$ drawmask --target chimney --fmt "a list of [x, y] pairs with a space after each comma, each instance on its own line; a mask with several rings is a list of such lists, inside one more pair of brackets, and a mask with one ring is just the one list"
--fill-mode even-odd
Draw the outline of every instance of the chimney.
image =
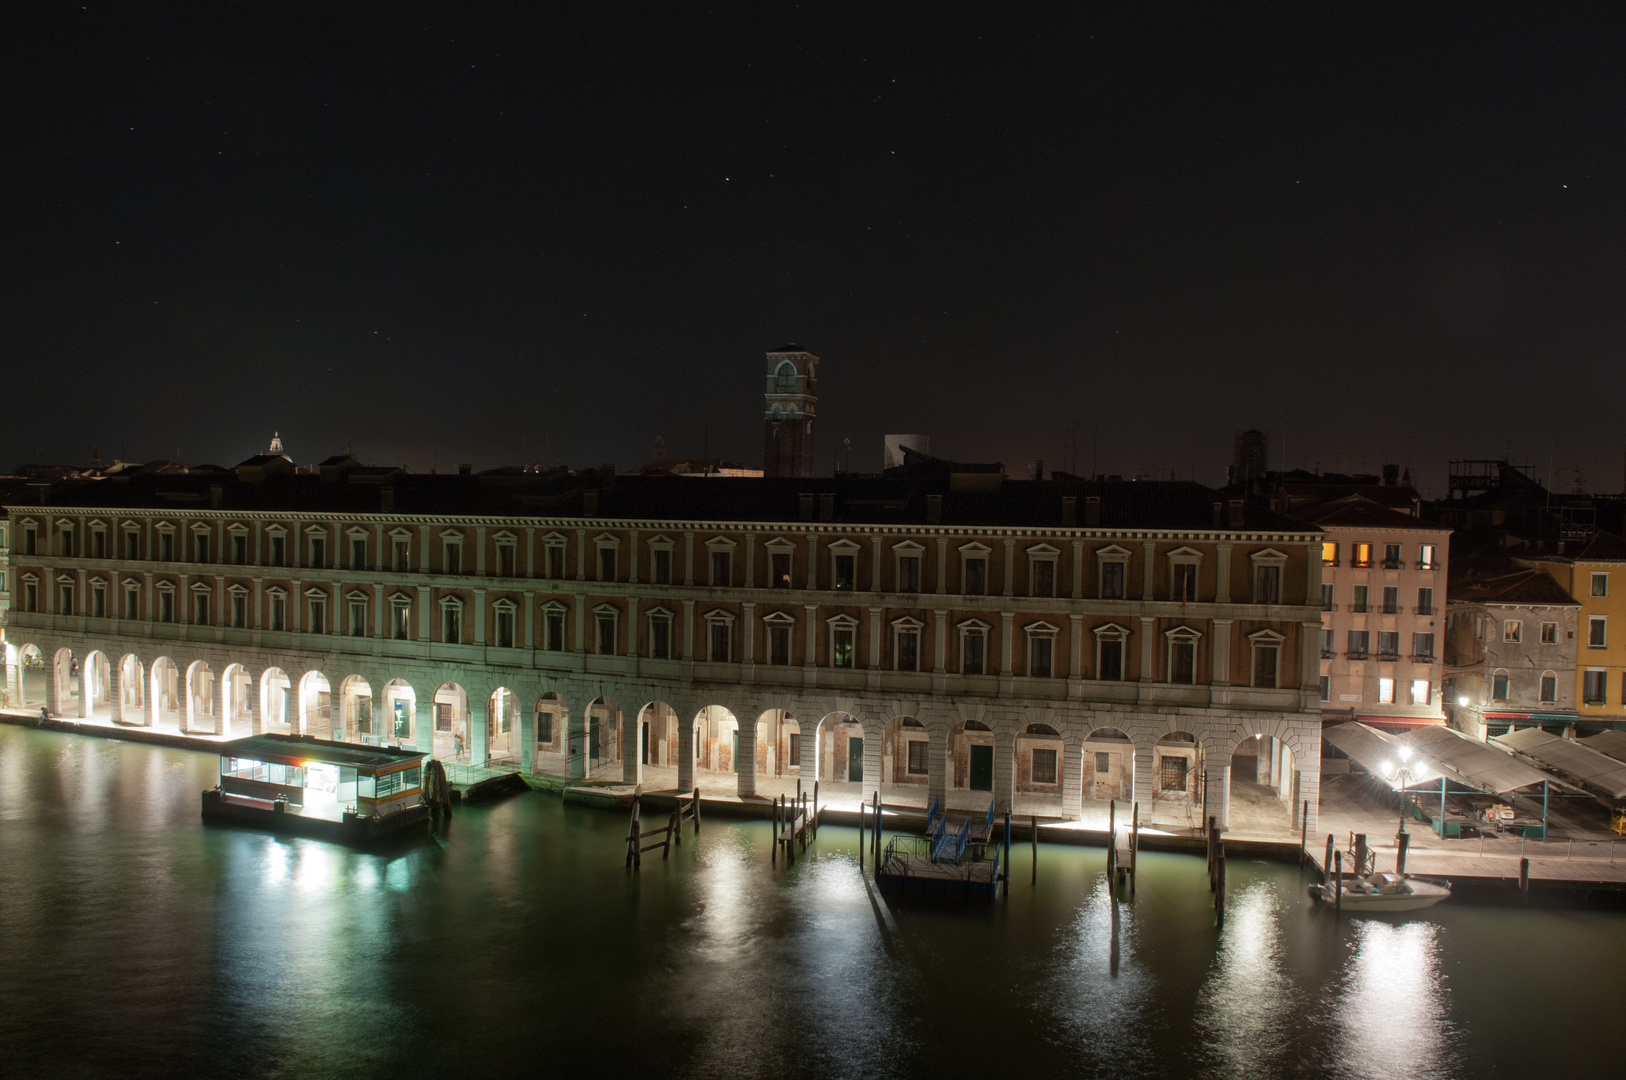
[[1224, 502], [1217, 500], [1212, 502], [1212, 516], [1213, 528], [1218, 529], [1223, 528], [1225, 523]]
[[1242, 529], [1244, 525], [1244, 519], [1245, 501], [1240, 499], [1229, 499], [1228, 504], [1228, 528], [1233, 529]]
[[814, 515], [814, 493], [808, 492], [800, 492], [799, 497], [798, 520], [805, 522], [812, 522]]
[[209, 487], [211, 509], [218, 510], [222, 508], [224, 487], [222, 484], [211, 484]]
[[818, 500], [818, 517], [820, 522], [834, 522], [834, 493], [819, 493]]
[[459, 477], [460, 476], [470, 476], [472, 473], [472, 464], [466, 463], [460, 463], [457, 467]]
[[393, 513], [395, 508], [395, 488], [392, 486], [384, 486], [380, 488], [381, 512], [386, 513]]
[[1382, 476], [1383, 486], [1388, 487], [1393, 487], [1398, 486], [1400, 469], [1398, 464], [1384, 464], [1382, 467]]
[[1062, 525], [1068, 527], [1077, 526], [1077, 496], [1062, 496]]
[[589, 517], [597, 517], [599, 510], [599, 492], [595, 489], [588, 489], [583, 491], [582, 495], [583, 515]]
[[1035, 461], [1033, 468], [1033, 480], [1044, 480], [1044, 462], [1042, 458]]
[[1099, 527], [1101, 523], [1101, 500], [1099, 496], [1086, 496], [1085, 505], [1085, 527]]
[[942, 494], [927, 494], [927, 524], [940, 524], [942, 519]]

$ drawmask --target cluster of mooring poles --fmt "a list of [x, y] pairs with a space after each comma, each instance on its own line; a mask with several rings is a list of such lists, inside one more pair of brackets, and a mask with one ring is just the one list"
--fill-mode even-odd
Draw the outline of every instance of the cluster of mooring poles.
[[[1127, 879], [1130, 894], [1134, 895], [1136, 888], [1139, 838], [1138, 803], [1132, 803], [1132, 821], [1125, 835], [1120, 837], [1116, 822], [1116, 803], [1112, 801], [1109, 805], [1109, 827], [1107, 841], [1107, 876], [1113, 888], [1121, 888]], [[1034, 847], [1035, 865], [1037, 856], [1036, 842]]]
[[[626, 849], [625, 865], [637, 869], [641, 869], [641, 857], [644, 852], [660, 848], [663, 859], [667, 858], [673, 844], [680, 845], [683, 823], [692, 821], [695, 834], [700, 831], [700, 804], [698, 788], [689, 793], [680, 793], [675, 797], [674, 806], [665, 826], [647, 831], [641, 830], [641, 810], [642, 788], [640, 784], [634, 790]], [[655, 836], [662, 837], [646, 845], [642, 841]]]
[[882, 815], [883, 811], [879, 790], [874, 794], [873, 805], [870, 809], [872, 824], [869, 850], [865, 850], [865, 824], [866, 806], [861, 800], [859, 806], [859, 845], [861, 860], [867, 855], [873, 855], [874, 874], [879, 878], [882, 866]]
[[817, 835], [819, 812], [819, 784], [815, 781], [810, 803], [799, 779], [795, 796], [779, 795], [772, 804], [771, 826], [774, 845], [770, 862], [776, 862], [779, 852], [783, 851], [787, 867], [794, 860], [797, 842], [804, 852], [809, 838]]
[[[1210, 888], [1214, 895], [1214, 907], [1216, 914], [1216, 926], [1222, 928], [1224, 923], [1225, 903], [1226, 859], [1225, 848], [1215, 816], [1208, 816], [1207, 821], [1207, 858]], [[1333, 839], [1329, 834], [1329, 850]]]

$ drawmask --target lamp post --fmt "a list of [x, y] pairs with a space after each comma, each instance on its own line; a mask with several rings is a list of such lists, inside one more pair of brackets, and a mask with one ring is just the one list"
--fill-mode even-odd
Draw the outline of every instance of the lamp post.
[[1392, 780], [1398, 780], [1401, 784], [1402, 802], [1400, 810], [1397, 837], [1397, 845], [1399, 841], [1399, 837], [1406, 834], [1406, 827], [1405, 822], [1407, 797], [1408, 793], [1407, 788], [1410, 780], [1415, 778], [1409, 768], [1409, 760], [1411, 753], [1409, 747], [1401, 747], [1399, 752], [1400, 756], [1400, 763], [1392, 768]]

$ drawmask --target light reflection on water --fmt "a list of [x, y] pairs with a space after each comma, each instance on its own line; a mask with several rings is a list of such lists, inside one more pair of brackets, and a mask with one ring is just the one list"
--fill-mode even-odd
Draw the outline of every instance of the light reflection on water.
[[1062, 961], [1047, 989], [1054, 997], [1053, 1010], [1066, 1031], [1066, 1040], [1085, 1061], [1101, 1062], [1104, 1074], [1151, 1075], [1158, 1071], [1154, 1049], [1145, 1037], [1145, 1029], [1160, 1010], [1155, 999], [1155, 978], [1141, 961], [1138, 946], [1138, 928], [1134, 906], [1115, 900], [1105, 875], [1099, 875], [1063, 939]]
[[1299, 995], [1283, 967], [1284, 952], [1279, 923], [1281, 904], [1273, 882], [1257, 881], [1231, 889], [1227, 896], [1224, 929], [1207, 980], [1200, 991], [1194, 1017], [1201, 1046], [1199, 1055], [1208, 1073], [1215, 1076], [1273, 1075], [1283, 1070], [1289, 1059], [1293, 1024], [1300, 1011]]
[[1437, 942], [1438, 926], [1424, 918], [1392, 923], [1373, 918], [1353, 922], [1351, 953], [1333, 997], [1325, 1006], [1332, 1033], [1331, 1067], [1338, 1076], [1366, 1078], [1408, 1077], [1425, 1078], [1457, 1075], [1454, 1032], [1440, 969]]

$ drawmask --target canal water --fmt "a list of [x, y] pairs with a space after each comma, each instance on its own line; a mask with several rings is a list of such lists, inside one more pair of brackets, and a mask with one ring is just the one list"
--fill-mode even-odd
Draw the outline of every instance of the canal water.
[[1302, 874], [1288, 866], [1231, 860], [1227, 926], [1216, 932], [1201, 858], [1144, 854], [1138, 896], [1114, 903], [1099, 849], [1043, 846], [1035, 890], [1026, 846], [1017, 847], [1010, 899], [993, 907], [962, 908], [882, 900], [860, 874], [855, 830], [826, 827], [807, 857], [789, 870], [770, 868], [767, 825], [705, 820], [701, 837], [635, 875], [622, 868], [625, 818], [536, 794], [458, 812], [447, 837], [380, 854], [199, 823], [199, 791], [215, 783], [215, 756], [0, 726], [0, 1067], [9, 1076], [447, 1077], [558, 1073], [702, 1077], [1187, 1076], [1441, 1077], [1618, 1074], [1618, 983], [1626, 968], [1626, 914], [1450, 905], [1416, 916], [1336, 920], [1307, 903]]

